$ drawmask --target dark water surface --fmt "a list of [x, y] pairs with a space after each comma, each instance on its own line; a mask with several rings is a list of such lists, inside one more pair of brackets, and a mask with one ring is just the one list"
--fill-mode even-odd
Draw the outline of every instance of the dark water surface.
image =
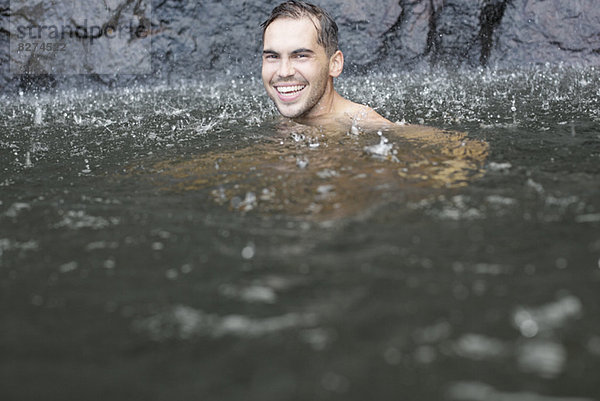
[[600, 86], [600, 71], [593, 69], [540, 68], [531, 70], [403, 73], [340, 79], [339, 90], [355, 101], [367, 103], [393, 121], [437, 127], [432, 135], [400, 124], [396, 132], [337, 132], [281, 124], [257, 80], [226, 79], [109, 90], [76, 90], [46, 94], [5, 95], [0, 101], [0, 386], [3, 400], [458, 400], [600, 400]]

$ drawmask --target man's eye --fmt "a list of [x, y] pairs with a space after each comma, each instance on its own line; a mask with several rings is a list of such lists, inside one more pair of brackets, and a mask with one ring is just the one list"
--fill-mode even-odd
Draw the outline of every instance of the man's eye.
[[277, 57], [277, 56], [273, 54], [272, 54], [265, 55], [265, 58], [268, 59], [276, 59]]

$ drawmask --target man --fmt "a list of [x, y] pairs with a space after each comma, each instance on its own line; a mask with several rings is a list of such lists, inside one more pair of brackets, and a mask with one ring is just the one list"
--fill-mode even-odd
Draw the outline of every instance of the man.
[[[279, 124], [276, 132], [257, 143], [232, 150], [201, 153], [196, 159], [177, 161], [168, 160], [140, 169], [146, 173], [169, 177], [166, 181], [151, 177], [155, 183], [163, 183], [178, 191], [212, 188], [213, 200], [219, 204], [229, 203], [232, 207], [244, 213], [252, 210], [268, 214], [305, 216], [321, 222], [358, 215], [391, 199], [405, 196], [407, 188], [419, 188], [418, 194], [424, 187], [447, 188], [461, 186], [483, 174], [482, 166], [488, 153], [487, 143], [469, 140], [464, 134], [447, 132], [424, 126], [393, 124], [368, 107], [344, 99], [333, 89], [333, 79], [342, 72], [344, 58], [337, 46], [337, 26], [324, 10], [304, 2], [287, 1], [274, 9], [268, 20], [262, 24], [264, 45], [262, 75], [265, 88], [282, 115], [306, 126], [300, 127], [295, 124]], [[364, 129], [364, 134], [349, 140], [344, 140], [350, 123]], [[402, 146], [394, 146], [381, 135], [374, 135], [374, 129], [401, 141]], [[320, 130], [305, 125], [327, 126], [327, 136]]]
[[273, 9], [269, 18], [262, 25], [263, 35], [262, 76], [265, 89], [281, 114], [297, 122], [307, 124], [336, 123], [368, 125], [387, 125], [391, 123], [368, 107], [345, 99], [336, 92], [333, 85], [333, 79], [339, 76], [343, 70], [344, 56], [338, 48], [338, 27], [331, 17], [324, 9], [309, 3], [291, 0], [283, 3]]

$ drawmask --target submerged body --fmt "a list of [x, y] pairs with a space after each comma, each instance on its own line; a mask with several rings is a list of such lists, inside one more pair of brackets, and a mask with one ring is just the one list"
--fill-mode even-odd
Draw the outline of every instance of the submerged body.
[[281, 215], [307, 218], [320, 221], [357, 216], [389, 202], [419, 198], [419, 188], [446, 188], [459, 187], [483, 175], [483, 165], [489, 149], [485, 142], [471, 140], [461, 133], [438, 130], [431, 127], [390, 125], [384, 130], [368, 130], [352, 125], [348, 129], [339, 122], [330, 127], [301, 125], [289, 120], [278, 124], [275, 135], [258, 144], [225, 152], [211, 152], [187, 159], [171, 160], [143, 166], [140, 170], [165, 191], [208, 191], [212, 201], [243, 213], [252, 211], [267, 215]]

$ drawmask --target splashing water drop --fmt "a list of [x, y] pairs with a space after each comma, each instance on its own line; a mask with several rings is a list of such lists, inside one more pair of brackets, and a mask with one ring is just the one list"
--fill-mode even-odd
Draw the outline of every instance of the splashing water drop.
[[247, 212], [254, 209], [257, 205], [257, 199], [256, 195], [252, 192], [247, 192], [245, 196], [244, 201], [236, 197], [231, 202], [233, 207], [243, 212]]
[[304, 141], [305, 140], [305, 136], [303, 134], [299, 134], [295, 132], [292, 132], [291, 135], [292, 139], [296, 142]]
[[37, 125], [41, 125], [43, 122], [43, 109], [39, 106], [37, 106], [35, 111], [34, 120], [34, 124]]
[[364, 151], [375, 158], [383, 159], [388, 160], [395, 162], [399, 162], [398, 158], [394, 155], [393, 148], [393, 144], [388, 144], [389, 140], [384, 136], [381, 131], [378, 131], [378, 135], [380, 136], [380, 141], [378, 144], [370, 146], [365, 146]]
[[90, 166], [89, 164], [89, 160], [87, 159], [85, 159], [85, 165], [86, 165], [85, 169], [82, 170], [82, 173], [86, 173], [86, 174], [91, 172]]
[[26, 154], [25, 166], [23, 167], [28, 168], [34, 167], [33, 166], [31, 159], [30, 152], [28, 151]]
[[303, 157], [298, 157], [296, 160], [296, 166], [301, 169], [302, 169], [306, 168], [309, 164], [309, 160], [307, 158]]

